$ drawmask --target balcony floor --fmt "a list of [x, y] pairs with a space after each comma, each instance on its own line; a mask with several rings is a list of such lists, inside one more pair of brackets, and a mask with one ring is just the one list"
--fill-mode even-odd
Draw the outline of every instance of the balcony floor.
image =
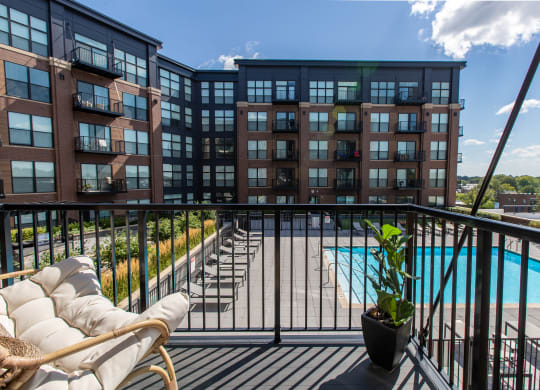
[[[190, 336], [185, 335], [171, 338], [171, 345], [167, 348], [175, 366], [179, 389], [209, 389], [213, 388], [226, 389], [305, 389], [309, 388], [324, 389], [357, 389], [361, 388], [394, 389], [427, 389], [436, 388], [429, 380], [411, 352], [407, 352], [398, 368], [389, 373], [383, 369], [373, 365], [370, 361], [360, 336], [336, 335], [303, 336], [299, 335], [285, 336], [281, 344], [275, 346], [268, 337], [247, 336], [243, 339], [233, 336], [200, 336], [197, 341], [190, 340]], [[158, 376], [149, 374], [128, 386], [126, 389], [159, 389], [163, 386]], [[160, 357], [148, 358], [145, 363], [162, 365]]]

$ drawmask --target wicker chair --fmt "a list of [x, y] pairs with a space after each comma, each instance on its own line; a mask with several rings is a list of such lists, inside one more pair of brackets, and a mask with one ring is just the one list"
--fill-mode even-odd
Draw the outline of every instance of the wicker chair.
[[[163, 345], [168, 341], [169, 333], [179, 325], [188, 310], [188, 303], [185, 296], [179, 293], [167, 296], [139, 315], [116, 308], [102, 293], [92, 260], [84, 255], [70, 258], [40, 271], [28, 270], [0, 275], [0, 280], [35, 274], [30, 278], [0, 290], [0, 324], [17, 343], [24, 342], [40, 348], [41, 356], [17, 356], [0, 344], [0, 366], [3, 372], [0, 376], [10, 389], [37, 389], [41, 390], [58, 389], [116, 389], [124, 386], [137, 376], [149, 372], [159, 374], [167, 390], [178, 389], [173, 364]], [[149, 353], [159, 353], [164, 361], [166, 369], [156, 366], [136, 367]]]

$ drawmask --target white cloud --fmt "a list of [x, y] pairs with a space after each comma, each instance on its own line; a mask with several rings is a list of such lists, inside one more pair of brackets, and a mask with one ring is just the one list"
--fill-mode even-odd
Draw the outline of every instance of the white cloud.
[[481, 145], [485, 144], [485, 142], [475, 139], [467, 139], [463, 141], [464, 145]]
[[223, 64], [223, 69], [228, 70], [233, 70], [236, 68], [234, 62], [235, 59], [240, 59], [244, 57], [240, 55], [220, 55], [218, 58], [218, 62]]
[[496, 129], [494, 132], [494, 136], [491, 138], [489, 140], [490, 143], [498, 143], [502, 134], [503, 130], [501, 129]]
[[536, 33], [540, 32], [540, 7], [536, 1], [483, 1], [463, 0], [441, 1], [437, 2], [432, 0], [411, 0], [411, 15], [428, 17], [433, 14], [431, 38], [433, 42], [442, 47], [446, 55], [456, 58], [463, 58], [475, 46], [487, 45], [507, 48], [516, 44], [525, 43], [531, 40]]
[[[526, 113], [531, 109], [533, 109], [540, 108], [540, 100], [536, 99], [526, 99], [524, 101], [520, 112], [522, 113]], [[515, 102], [512, 102], [502, 107], [497, 111], [496, 115], [500, 115], [508, 113], [510, 113], [513, 107]]]
[[518, 156], [521, 158], [540, 158], [540, 145], [531, 145], [526, 147], [514, 148], [511, 152], [511, 154], [514, 155]]
[[256, 51], [256, 47], [261, 43], [258, 41], [247, 41], [244, 46], [243, 51], [238, 48], [231, 49], [228, 54], [223, 54], [219, 55], [217, 59], [212, 59], [208, 60], [201, 64], [200, 64], [198, 68], [214, 68], [217, 64], [221, 67], [226, 70], [232, 70], [236, 69], [235, 62], [234, 64], [235, 59], [239, 59], [246, 58], [255, 59], [260, 56], [260, 52]]

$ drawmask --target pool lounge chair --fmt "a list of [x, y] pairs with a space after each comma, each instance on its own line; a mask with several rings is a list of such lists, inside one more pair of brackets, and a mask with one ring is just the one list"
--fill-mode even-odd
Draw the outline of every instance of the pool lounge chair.
[[[234, 251], [234, 256], [244, 256], [248, 254], [248, 251], [244, 248], [238, 248], [238, 250], [235, 246]], [[232, 256], [233, 254], [233, 249], [229, 247], [223, 246], [221, 246], [220, 249], [221, 253], [228, 254]], [[255, 250], [250, 250], [249, 253], [252, 256], [254, 256], [256, 252]]]
[[[248, 242], [246, 241], [239, 241], [235, 240], [234, 243], [235, 248], [245, 248], [248, 246]], [[228, 239], [224, 241], [224, 244], [228, 246], [228, 247], [232, 247], [233, 243], [232, 239]], [[259, 247], [259, 243], [255, 242], [249, 242], [249, 247], [252, 248], [257, 248]]]
[[361, 236], [365, 236], [365, 230], [364, 230], [359, 222], [353, 222], [353, 230], [358, 232]]
[[[260, 237], [262, 236], [262, 232], [260, 232], [250, 231], [249, 234], [251, 239], [251, 236], [255, 237], [259, 236]], [[247, 237], [247, 231], [239, 228], [237, 228], [236, 231], [241, 235]]]

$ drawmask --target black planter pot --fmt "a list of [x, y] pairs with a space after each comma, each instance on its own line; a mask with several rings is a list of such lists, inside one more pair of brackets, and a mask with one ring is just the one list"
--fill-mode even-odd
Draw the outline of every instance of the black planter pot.
[[411, 319], [398, 328], [392, 328], [375, 319], [368, 315], [372, 309], [362, 314], [361, 319], [363, 331], [363, 335], [368, 354], [372, 362], [390, 371], [398, 365], [404, 353], [409, 340], [412, 320]]

